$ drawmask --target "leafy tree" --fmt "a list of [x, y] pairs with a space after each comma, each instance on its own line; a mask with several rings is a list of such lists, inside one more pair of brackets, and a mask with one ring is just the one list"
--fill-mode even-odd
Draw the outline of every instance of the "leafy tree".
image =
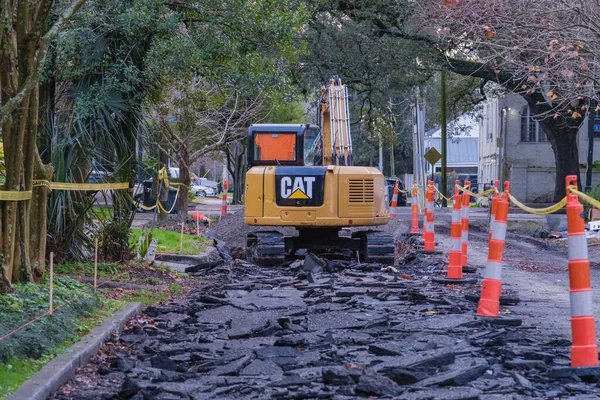
[[[420, 97], [426, 109], [426, 129], [439, 125], [439, 73], [441, 62], [437, 48], [410, 35], [400, 34], [399, 30], [388, 29], [378, 17], [382, 15], [410, 30], [413, 6], [408, 0], [390, 3], [368, 0], [359, 3], [349, 2], [313, 1], [311, 19], [303, 37], [308, 43], [308, 53], [293, 76], [305, 92], [327, 80], [332, 75], [339, 75], [349, 87], [352, 98], [350, 115], [354, 126], [361, 123], [372, 126], [379, 117], [390, 118], [389, 102], [391, 98], [402, 106], [394, 106], [393, 119], [396, 135], [388, 134], [384, 139], [385, 147], [393, 145], [398, 155], [394, 159], [396, 166], [394, 173], [398, 174], [412, 170], [412, 113], [409, 105], [415, 94], [414, 88], [422, 86]], [[454, 76], [450, 83], [448, 110], [451, 115], [457, 116], [473, 107], [473, 103], [481, 101], [481, 97], [473, 96], [474, 88], [481, 86], [481, 78]], [[378, 146], [379, 134], [370, 134], [360, 139], [364, 145], [355, 146], [355, 162], [361, 163], [372, 158], [371, 148]], [[365, 134], [360, 130], [354, 129], [355, 137]], [[385, 161], [384, 168], [390, 164]], [[366, 151], [363, 158], [362, 151]]]
[[31, 199], [22, 201], [0, 201], [0, 263], [1, 267], [0, 292], [8, 290], [13, 280], [39, 280], [43, 278], [45, 266], [46, 222], [46, 205], [48, 190], [42, 186], [33, 187], [33, 179], [50, 180], [53, 167], [43, 164], [36, 145], [38, 126], [39, 82], [50, 43], [69, 19], [86, 1], [80, 0], [67, 3], [57, 16], [53, 25], [49, 20], [53, 0], [41, 0], [36, 2], [21, 1], [17, 2], [4, 1], [0, 7], [0, 86], [2, 90], [0, 112], [1, 134], [5, 154], [6, 180], [2, 186], [5, 191], [33, 192]]
[[[297, 54], [303, 50], [302, 44], [295, 41], [294, 36], [302, 28], [305, 21], [305, 8], [302, 2], [291, 0], [280, 2], [264, 0], [250, 2], [238, 0], [223, 1], [204, 1], [191, 8], [183, 4], [177, 4], [176, 9], [185, 15], [179, 35], [164, 42], [157, 42], [150, 59], [154, 60], [153, 69], [159, 71], [165, 84], [163, 94], [164, 99], [154, 110], [155, 119], [165, 132], [167, 140], [161, 143], [175, 152], [180, 170], [180, 181], [183, 191], [179, 197], [180, 218], [185, 218], [187, 214], [187, 188], [190, 183], [189, 167], [200, 157], [215, 150], [229, 151], [229, 144], [244, 139], [247, 126], [258, 119], [264, 100], [292, 90], [287, 73], [297, 58]], [[169, 119], [176, 120], [175, 124], [168, 123]]]
[[596, 22], [599, 15], [598, 8], [592, 3], [580, 1], [522, 1], [505, 0], [496, 2], [486, 1], [478, 2], [476, 6], [469, 2], [461, 2], [445, 10], [429, 1], [421, 12], [437, 19], [436, 26], [440, 28], [437, 42], [442, 49], [453, 54], [450, 63], [473, 74], [501, 84], [510, 90], [523, 96], [552, 145], [556, 163], [555, 202], [565, 195], [565, 176], [570, 175], [580, 176], [577, 135], [585, 114], [588, 110], [590, 98], [598, 99], [597, 81], [598, 55], [600, 48], [597, 38], [599, 32]]
[[160, 126], [163, 135], [166, 139], [162, 143], [175, 154], [180, 173], [179, 178], [181, 185], [179, 189], [178, 205], [179, 215], [182, 220], [186, 220], [188, 207], [188, 187], [190, 183], [190, 168], [197, 160], [211, 152], [221, 149], [229, 142], [233, 142], [244, 138], [248, 124], [257, 118], [262, 102], [260, 95], [255, 99], [242, 99], [238, 90], [234, 87], [219, 87], [205, 83], [199, 79], [193, 82], [182, 82], [173, 84], [169, 89], [170, 96], [167, 102], [155, 107], [155, 118]]
[[[367, 105], [382, 104], [384, 99], [374, 100], [377, 89], [386, 87], [393, 91], [397, 86], [376, 84], [392, 80], [388, 76], [402, 75], [397, 81], [406, 83], [405, 87], [424, 83], [442, 69], [463, 76], [480, 78], [476, 86], [495, 81], [506, 89], [523, 95], [534, 113], [540, 117], [540, 126], [548, 137], [555, 154], [557, 177], [555, 188], [555, 199], [563, 198], [565, 191], [564, 177], [569, 174], [579, 174], [578, 156], [576, 136], [587, 106], [585, 99], [590, 96], [591, 83], [598, 79], [593, 66], [598, 62], [596, 22], [598, 10], [595, 4], [579, 0], [539, 1], [501, 0], [443, 2], [432, 0], [416, 2], [408, 0], [389, 2], [366, 0], [362, 2], [315, 0], [312, 3], [314, 11], [307, 36], [315, 38], [310, 44], [328, 43], [327, 51], [323, 51], [313, 60], [318, 70], [342, 68], [353, 77], [345, 81], [365, 83], [368, 96], [362, 101]], [[345, 51], [351, 41], [349, 38], [357, 38], [359, 52]], [[455, 7], [444, 7], [444, 3], [455, 3]], [[374, 43], [369, 48], [362, 43]], [[307, 69], [313, 65], [306, 63]]]
[[[46, 69], [45, 91], [48, 95], [48, 109], [44, 123], [46, 134], [42, 139], [45, 146], [44, 159], [55, 165], [55, 181], [85, 182], [92, 170], [106, 172], [111, 182], [130, 182], [132, 187], [135, 180], [135, 157], [136, 139], [145, 128], [144, 103], [148, 95], [156, 88], [157, 76], [147, 68], [147, 57], [153, 42], [178, 30], [178, 19], [160, 0], [105, 0], [86, 4], [56, 42], [54, 56]], [[85, 227], [92, 207], [95, 193], [70, 191], [56, 191], [51, 194], [49, 205], [49, 248], [56, 252], [58, 259], [86, 258], [92, 245], [92, 237]], [[128, 254], [127, 233], [135, 212], [124, 191], [113, 191], [111, 195], [114, 211], [111, 219], [99, 219], [100, 254], [109, 258], [124, 259]]]

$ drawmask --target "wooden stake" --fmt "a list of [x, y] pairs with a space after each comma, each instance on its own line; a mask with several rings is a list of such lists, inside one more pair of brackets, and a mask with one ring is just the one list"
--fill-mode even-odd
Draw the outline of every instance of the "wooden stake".
[[200, 236], [199, 227], [199, 218], [196, 218], [197, 235], [198, 237]]
[[94, 271], [94, 280], [93, 284], [94, 290], [95, 292], [97, 288], [97, 274], [98, 254], [98, 239], [96, 236], [95, 243], [95, 252]]
[[181, 227], [180, 244], [180, 253], [182, 252], [183, 244], [183, 239], [184, 225], [184, 221], [182, 221]]
[[52, 251], [50, 254], [50, 258], [49, 287], [49, 314], [53, 314], [53, 258], [54, 254]]

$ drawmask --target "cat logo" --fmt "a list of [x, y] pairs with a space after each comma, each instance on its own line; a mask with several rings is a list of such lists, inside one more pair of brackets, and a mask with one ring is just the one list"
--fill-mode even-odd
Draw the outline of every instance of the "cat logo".
[[313, 199], [313, 185], [316, 179], [315, 177], [293, 177], [285, 176], [281, 178], [280, 191], [281, 198], [286, 199], [302, 200]]

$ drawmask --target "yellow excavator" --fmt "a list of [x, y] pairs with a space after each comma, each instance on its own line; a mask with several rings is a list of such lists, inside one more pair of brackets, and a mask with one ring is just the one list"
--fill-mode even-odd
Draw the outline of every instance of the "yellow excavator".
[[376, 231], [355, 231], [350, 235], [339, 235], [343, 227], [363, 227], [383, 225], [389, 222], [390, 215], [386, 206], [384, 177], [378, 169], [372, 167], [352, 166], [352, 143], [351, 139], [347, 88], [336, 75], [326, 86], [321, 88], [320, 109], [320, 125], [286, 124], [254, 124], [249, 127], [248, 135], [247, 156], [249, 169], [246, 174], [244, 219], [247, 224], [255, 226], [295, 227], [299, 235], [286, 237], [279, 231], [256, 231], [247, 236], [247, 257], [258, 265], [278, 265], [295, 256], [301, 250], [345, 257], [359, 257], [359, 261], [387, 263], [394, 263], [394, 241], [391, 235]]

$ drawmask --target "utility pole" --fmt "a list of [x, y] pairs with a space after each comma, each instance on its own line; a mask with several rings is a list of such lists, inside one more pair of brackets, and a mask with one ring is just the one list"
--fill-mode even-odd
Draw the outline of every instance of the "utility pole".
[[394, 177], [395, 175], [394, 156], [394, 137], [391, 138], [390, 155], [390, 176]]
[[589, 103], [588, 116], [588, 155], [587, 160], [586, 179], [585, 192], [592, 190], [592, 176], [593, 170], [594, 154], [595, 120], [595, 110], [598, 102], [591, 98], [590, 99]]
[[379, 132], [379, 151], [378, 155], [379, 161], [379, 169], [382, 174], [383, 174], [383, 136], [381, 132]]
[[424, 126], [423, 113], [419, 105], [420, 97], [419, 87], [417, 87], [413, 96], [413, 101], [414, 105], [413, 112], [413, 170], [414, 180], [419, 187], [418, 196], [418, 201], [421, 208], [425, 207], [425, 197], [426, 179], [427, 170], [425, 170], [423, 155], [424, 145], [423, 140]]
[[[441, 187], [441, 192], [443, 196], [447, 196], [447, 121], [447, 117], [446, 78], [446, 71], [441, 71], [440, 103], [441, 111], [440, 109], [441, 139], [441, 172], [442, 178]], [[442, 206], [447, 208], [447, 202], [445, 198], [442, 201]]]
[[392, 100], [391, 96], [389, 100], [390, 116], [390, 121], [392, 136], [391, 134], [390, 156], [390, 176], [393, 177], [395, 176], [395, 167], [394, 163], [395, 163], [394, 157], [395, 133], [394, 119], [392, 105]]

